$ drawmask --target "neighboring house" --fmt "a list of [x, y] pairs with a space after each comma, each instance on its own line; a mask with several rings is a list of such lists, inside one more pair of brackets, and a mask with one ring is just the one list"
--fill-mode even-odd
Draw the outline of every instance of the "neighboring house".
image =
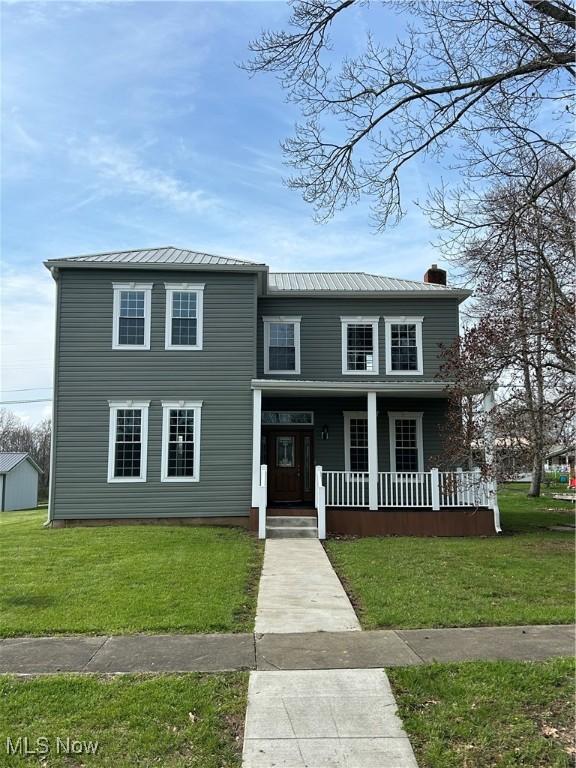
[[551, 472], [573, 472], [575, 464], [575, 453], [574, 448], [566, 445], [554, 445], [545, 456], [544, 470]]
[[94, 520], [168, 520], [245, 525], [263, 535], [284, 517], [295, 515], [293, 528], [300, 529], [301, 517], [312, 517], [321, 538], [327, 533], [488, 534], [498, 529], [493, 493], [472, 474], [439, 473], [430, 466], [430, 457], [440, 452], [440, 435], [448, 405], [444, 384], [437, 379], [440, 343], [448, 344], [459, 334], [458, 306], [470, 293], [446, 286], [446, 273], [433, 265], [422, 283], [361, 273], [273, 273], [263, 264], [169, 248], [98, 254], [46, 261], [57, 285], [54, 427], [49, 517], [54, 524]]
[[42, 470], [27, 453], [0, 453], [0, 511], [9, 511], [33, 508], [37, 506], [38, 496], [38, 480]]

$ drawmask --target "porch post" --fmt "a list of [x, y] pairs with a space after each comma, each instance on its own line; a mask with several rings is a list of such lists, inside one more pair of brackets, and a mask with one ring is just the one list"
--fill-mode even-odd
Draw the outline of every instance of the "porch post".
[[368, 461], [369, 483], [369, 510], [378, 510], [378, 458], [377, 435], [377, 396], [376, 392], [367, 392], [367, 399], [368, 444]]
[[253, 428], [252, 473], [252, 507], [258, 507], [260, 502], [259, 492], [260, 480], [261, 448], [261, 413], [262, 391], [259, 389], [253, 389]]

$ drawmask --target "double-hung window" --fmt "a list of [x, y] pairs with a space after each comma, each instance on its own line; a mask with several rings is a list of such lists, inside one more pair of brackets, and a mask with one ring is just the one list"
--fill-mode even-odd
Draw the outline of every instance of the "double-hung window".
[[378, 317], [341, 317], [342, 341], [342, 374], [378, 374], [379, 367], [378, 354]]
[[114, 298], [113, 303], [113, 349], [139, 349], [146, 350], [150, 349], [150, 313], [152, 284], [132, 283], [113, 283]]
[[170, 284], [166, 283], [166, 311], [165, 348], [171, 350], [201, 350], [203, 341], [203, 284]]
[[391, 375], [421, 375], [423, 371], [422, 330], [423, 317], [386, 317], [385, 322], [386, 352], [386, 374]]
[[264, 372], [282, 374], [300, 374], [300, 317], [283, 317], [264, 317]]
[[406, 412], [389, 412], [390, 446], [390, 463], [392, 472], [419, 472], [423, 471], [422, 413]]
[[346, 471], [357, 472], [368, 472], [368, 421], [366, 412], [344, 412], [345, 460], [345, 467]]
[[109, 401], [110, 411], [108, 471], [108, 482], [146, 482], [147, 459], [148, 413], [149, 401]]
[[202, 401], [163, 401], [162, 457], [161, 464], [161, 482], [195, 482], [199, 481], [200, 457], [200, 426]]

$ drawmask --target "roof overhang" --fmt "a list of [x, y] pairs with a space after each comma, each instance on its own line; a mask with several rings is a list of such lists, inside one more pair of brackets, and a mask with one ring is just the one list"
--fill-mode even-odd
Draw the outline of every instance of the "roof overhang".
[[291, 290], [268, 290], [263, 294], [265, 298], [320, 298], [333, 299], [341, 298], [384, 299], [426, 299], [430, 298], [437, 299], [457, 299], [460, 304], [472, 295], [472, 291], [463, 289], [449, 289], [445, 291], [427, 290], [394, 290], [366, 291], [343, 291], [309, 290], [305, 291]]
[[56, 259], [43, 262], [49, 270], [55, 269], [72, 268], [116, 270], [156, 270], [203, 271], [238, 272], [268, 272], [268, 266], [261, 264], [195, 264], [151, 262], [130, 262], [122, 263], [116, 262], [80, 261], [61, 259]]
[[261, 390], [264, 394], [287, 395], [297, 396], [306, 395], [325, 396], [329, 395], [344, 396], [364, 395], [368, 392], [394, 397], [416, 396], [427, 397], [448, 398], [449, 382], [422, 381], [418, 382], [406, 381], [399, 382], [377, 381], [316, 381], [273, 379], [252, 379], [251, 388]]

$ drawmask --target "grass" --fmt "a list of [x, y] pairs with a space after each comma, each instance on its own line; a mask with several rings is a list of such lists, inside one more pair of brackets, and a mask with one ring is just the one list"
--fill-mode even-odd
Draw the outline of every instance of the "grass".
[[332, 539], [326, 542], [327, 552], [350, 595], [365, 629], [392, 627], [402, 628], [567, 623], [574, 622], [574, 538], [570, 534], [545, 530], [551, 525], [574, 522], [570, 503], [547, 498], [533, 499], [527, 497], [525, 486], [516, 483], [499, 494], [504, 536], [482, 538], [392, 538]]
[[415, 751], [420, 768], [516, 768], [522, 766], [529, 768], [567, 768], [574, 764], [574, 665], [572, 660], [557, 659], [544, 662], [480, 662], [387, 669], [399, 707], [399, 711]]
[[[161, 766], [165, 768], [234, 768], [240, 766], [241, 734], [246, 702], [247, 675], [243, 673], [193, 674], [158, 676], [118, 676], [110, 678], [66, 675], [27, 679], [5, 676], [0, 678], [0, 766], [7, 768], [35, 765], [57, 768], [61, 766], [95, 766], [109, 768], [132, 765], [144, 768]], [[46, 737], [50, 752], [45, 756], [27, 757], [7, 754], [6, 737], [14, 744], [19, 737], [28, 737], [29, 749], [37, 748], [36, 738]], [[98, 742], [96, 754], [58, 755], [56, 738]]]
[[0, 515], [0, 636], [37, 635], [66, 633], [205, 632], [252, 631], [256, 594], [261, 562], [261, 546], [241, 529], [182, 526], [125, 526], [58, 529], [42, 529], [45, 515], [42, 511], [4, 513]]

